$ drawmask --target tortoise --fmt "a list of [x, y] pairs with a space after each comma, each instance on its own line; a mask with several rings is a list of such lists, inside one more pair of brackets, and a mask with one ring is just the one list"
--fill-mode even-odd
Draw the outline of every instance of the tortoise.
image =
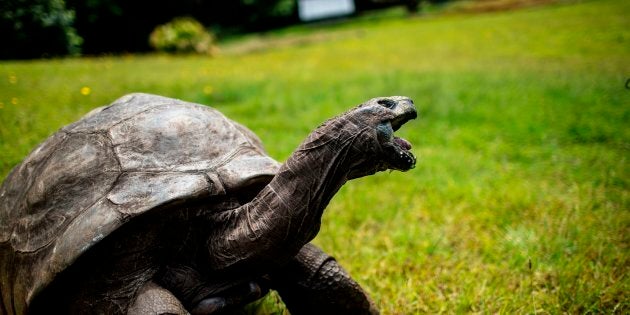
[[374, 98], [318, 126], [282, 165], [267, 155], [259, 138], [250, 130], [210, 107], [155, 95], [134, 93], [94, 110], [76, 122], [62, 128], [37, 147], [9, 173], [0, 190], [0, 314], [76, 313], [107, 314], [210, 314], [231, 311], [262, 297], [271, 289], [276, 290], [292, 314], [377, 314], [378, 310], [365, 292], [332, 257], [310, 243], [319, 231], [322, 213], [333, 196], [346, 181], [389, 169], [406, 171], [414, 167], [416, 161], [409, 142], [393, 135], [395, 130], [418, 115], [411, 99], [399, 96]]

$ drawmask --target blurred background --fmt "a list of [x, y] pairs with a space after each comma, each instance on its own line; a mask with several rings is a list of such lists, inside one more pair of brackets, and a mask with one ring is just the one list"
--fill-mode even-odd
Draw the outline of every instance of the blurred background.
[[[187, 17], [188, 21], [201, 24], [222, 38], [226, 38], [245, 33], [267, 31], [300, 23], [346, 16], [356, 16], [369, 11], [390, 7], [404, 5], [410, 13], [418, 12], [420, 0], [243, 0], [231, 1], [185, 0], [181, 1], [165, 0], [152, 1], [146, 0], [133, 1], [113, 0], [29, 0], [25, 1], [7, 0], [0, 4], [3, 13], [0, 17], [1, 28], [5, 32], [5, 43], [1, 51], [0, 58], [20, 59], [47, 56], [133, 52], [144, 52], [150, 50], [149, 35], [159, 25], [164, 24], [178, 17]], [[175, 24], [173, 32], [184, 31]], [[446, 0], [432, 0], [440, 3]]]
[[[271, 156], [283, 162], [308, 133], [325, 120], [375, 96], [404, 95], [414, 98], [420, 116], [397, 133], [412, 142], [419, 164], [408, 173], [388, 172], [348, 182], [331, 202], [315, 242], [332, 255], [364, 286], [385, 314], [464, 313], [539, 314], [627, 314], [630, 310], [630, 225], [628, 160], [630, 143], [630, 0], [465, 0], [457, 1], [321, 0], [157, 1], [87, 0], [3, 0], [0, 9], [0, 179], [6, 176], [35, 146], [63, 126], [77, 120], [87, 112], [132, 92], [153, 93], [212, 106], [259, 134]], [[259, 314], [286, 314], [280, 298], [273, 294], [249, 310]]]

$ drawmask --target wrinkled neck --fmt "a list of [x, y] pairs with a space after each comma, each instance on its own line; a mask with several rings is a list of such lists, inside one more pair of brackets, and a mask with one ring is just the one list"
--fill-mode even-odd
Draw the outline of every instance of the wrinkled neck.
[[214, 266], [220, 269], [242, 263], [250, 262], [259, 265], [263, 262], [282, 262], [293, 256], [307, 243], [314, 238], [319, 230], [322, 215], [325, 208], [334, 195], [347, 180], [349, 172], [356, 163], [353, 154], [355, 142], [361, 131], [349, 129], [355, 125], [336, 121], [332, 121], [313, 132], [308, 137], [289, 158], [269, 184], [250, 202], [232, 211], [223, 212], [216, 218], [220, 223], [220, 237], [212, 238], [210, 244]]
[[349, 158], [349, 148], [344, 146], [339, 139], [332, 139], [323, 145], [313, 145], [313, 143], [306, 143], [299, 147], [281, 168], [278, 174], [270, 184], [273, 189], [279, 192], [278, 197], [282, 198], [290, 209], [308, 211], [320, 216], [332, 198], [346, 181], [351, 167], [351, 162]]
[[269, 211], [290, 220], [286, 227], [286, 236], [287, 245], [298, 249], [316, 236], [319, 229], [323, 212], [332, 198], [346, 182], [353, 163], [352, 154], [352, 143], [355, 137], [351, 134], [342, 134], [330, 131], [334, 126], [327, 125], [316, 130], [298, 148], [283, 165], [276, 176], [266, 188], [273, 192], [269, 195], [262, 193], [264, 203], [273, 202], [268, 199], [275, 199], [279, 200], [275, 207], [262, 211]]

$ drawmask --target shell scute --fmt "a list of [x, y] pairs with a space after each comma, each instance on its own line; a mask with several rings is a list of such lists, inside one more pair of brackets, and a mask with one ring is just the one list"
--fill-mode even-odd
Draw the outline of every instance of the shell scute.
[[65, 140], [67, 137], [67, 133], [59, 132], [50, 137], [47, 141], [37, 146], [25, 160], [11, 171], [0, 188], [0, 224], [0, 242], [7, 242], [10, 238], [17, 221], [21, 216], [21, 214], [26, 212], [27, 205], [25, 201], [25, 194], [37, 179], [36, 174], [41, 173], [49, 158]]
[[110, 190], [120, 170], [109, 141], [103, 134], [72, 134], [62, 144], [63, 149], [55, 150], [38, 169], [36, 174], [30, 174], [34, 179], [29, 188], [25, 190], [25, 194], [14, 231], [11, 237], [11, 243], [16, 250], [27, 252], [36, 251], [52, 241], [57, 235], [59, 230], [64, 228], [77, 214], [94, 203], [106, 192]]
[[228, 119], [216, 111], [204, 106], [184, 103], [164, 106], [143, 112], [114, 126], [109, 130], [116, 152], [120, 159], [123, 170], [146, 171], [156, 170], [161, 171], [183, 171], [200, 170], [212, 168], [225, 156], [229, 156], [230, 152], [240, 147], [250, 145], [246, 137], [230, 123]]
[[203, 174], [177, 173], [133, 173], [123, 174], [113, 190], [107, 195], [107, 199], [114, 204], [118, 205], [119, 211], [125, 214], [131, 214], [140, 213], [159, 206], [167, 202], [178, 200], [185, 198], [198, 198], [209, 195], [211, 191], [208, 187], [211, 187]]
[[67, 132], [95, 132], [109, 129], [115, 125], [145, 111], [167, 104], [172, 103], [172, 99], [154, 95], [139, 93], [132, 93], [124, 96], [114, 101], [112, 104], [97, 108], [87, 114], [81, 119], [63, 128]]

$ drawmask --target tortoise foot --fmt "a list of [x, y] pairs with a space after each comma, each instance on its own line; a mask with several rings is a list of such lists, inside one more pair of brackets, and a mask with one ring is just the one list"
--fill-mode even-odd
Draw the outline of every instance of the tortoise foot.
[[196, 315], [218, 314], [236, 309], [261, 298], [268, 293], [269, 289], [260, 285], [256, 282], [252, 281], [225, 291], [218, 296], [213, 296], [207, 297], [202, 300], [192, 309], [191, 314]]

